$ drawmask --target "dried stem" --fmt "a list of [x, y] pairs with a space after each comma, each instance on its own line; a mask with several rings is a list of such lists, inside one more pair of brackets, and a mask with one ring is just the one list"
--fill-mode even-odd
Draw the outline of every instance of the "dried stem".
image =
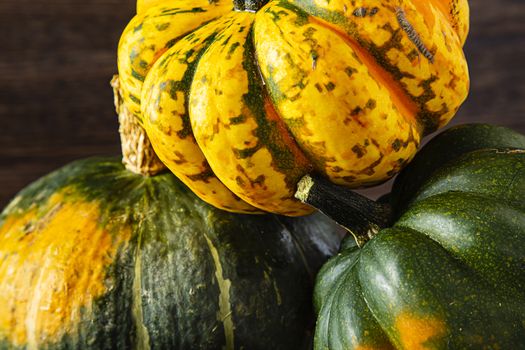
[[114, 93], [114, 100], [116, 111], [118, 114], [120, 127], [119, 128], [123, 158], [123, 163], [127, 169], [134, 173], [146, 176], [153, 176], [166, 169], [166, 167], [159, 159], [155, 153], [147, 135], [145, 131], [138, 121], [136, 117], [127, 109], [123, 103], [118, 75], [115, 75], [111, 82]]

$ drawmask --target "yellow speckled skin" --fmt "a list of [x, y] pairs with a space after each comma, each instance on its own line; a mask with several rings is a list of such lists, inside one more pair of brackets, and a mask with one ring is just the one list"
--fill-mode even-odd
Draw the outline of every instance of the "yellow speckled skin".
[[302, 157], [294, 143], [283, 138], [278, 124], [279, 118], [273, 118], [264, 107], [272, 105], [265, 105], [263, 87], [258, 84], [259, 78], [255, 67], [251, 68], [249, 63], [253, 61], [253, 52], [249, 46], [250, 25], [253, 21], [254, 14], [245, 12], [236, 14], [236, 21], [221, 32], [205, 53], [195, 73], [189, 100], [190, 119], [193, 132], [212, 168], [225, 185], [247, 202], [257, 207], [273, 212], [280, 212], [284, 206], [288, 215], [299, 215], [310, 212], [311, 208], [289, 197], [299, 179], [308, 171], [308, 161]]
[[[125, 99], [127, 108], [138, 117], [141, 113], [140, 108], [140, 99], [144, 80], [151, 67], [162, 55], [166, 50], [192, 29], [197, 27], [228, 12], [230, 5], [229, 1], [222, 0], [222, 4], [218, 3], [210, 7], [207, 0], [179, 0], [175, 1], [156, 1], [149, 5], [158, 5], [150, 8], [144, 7], [149, 4], [142, 4], [142, 12], [133, 18], [126, 28], [119, 44], [119, 53], [127, 53], [119, 55], [118, 64], [122, 93]], [[163, 3], [171, 4], [171, 7], [164, 7]]]
[[[269, 83], [269, 89], [277, 108], [295, 139], [316, 167], [336, 183], [355, 186], [382, 181], [389, 172], [395, 173], [415, 152], [419, 143], [418, 126], [414, 118], [398, 108], [386, 85], [381, 82], [343, 37], [302, 13], [290, 10], [277, 3], [266, 7], [258, 13], [259, 18], [254, 29], [257, 51], [261, 54], [259, 60], [262, 73]], [[296, 23], [304, 21], [298, 29]]]
[[[160, 159], [188, 186], [204, 201], [212, 203], [219, 203], [223, 209], [248, 213], [255, 213], [260, 211], [244, 202], [219, 181], [211, 169], [203, 153], [195, 140], [190, 123], [186, 99], [186, 93], [190, 90], [191, 79], [186, 76], [190, 74], [193, 78], [192, 63], [196, 62], [208, 44], [214, 40], [218, 29], [232, 24], [234, 20], [231, 16], [226, 16], [218, 21], [202, 27], [179, 41], [169, 50], [147, 77], [143, 94], [145, 100], [157, 102], [144, 105], [144, 115], [149, 116], [144, 121], [144, 125]], [[162, 118], [161, 115], [170, 115], [170, 118]], [[157, 113], [161, 107], [163, 113]]]
[[137, 2], [138, 13], [125, 30], [119, 46], [119, 71], [126, 107], [141, 120], [160, 159], [200, 197], [214, 206], [234, 212], [253, 213], [261, 210], [293, 216], [309, 214], [312, 210], [293, 199], [297, 181], [308, 172], [322, 173], [332, 181], [352, 188], [377, 184], [395, 175], [414, 156], [422, 137], [447, 124], [467, 96], [469, 85], [468, 68], [462, 50], [469, 28], [469, 10], [467, 0], [310, 0], [270, 1], [259, 9], [241, 10], [248, 3], [223, 1], [145, 0]]

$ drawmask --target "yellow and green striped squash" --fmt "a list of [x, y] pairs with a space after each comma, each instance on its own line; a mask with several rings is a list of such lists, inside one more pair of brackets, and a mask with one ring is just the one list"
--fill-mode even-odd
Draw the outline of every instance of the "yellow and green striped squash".
[[217, 207], [234, 212], [252, 213], [265, 211], [293, 216], [308, 214], [313, 209], [293, 199], [298, 180], [308, 172], [321, 173], [335, 183], [352, 188], [376, 184], [391, 177], [410, 161], [424, 136], [447, 124], [467, 96], [469, 85], [468, 67], [462, 50], [469, 28], [469, 10], [467, 0], [252, 0], [139, 0], [136, 15], [125, 29], [119, 44], [118, 64], [125, 106], [141, 121], [160, 159], [203, 200]]

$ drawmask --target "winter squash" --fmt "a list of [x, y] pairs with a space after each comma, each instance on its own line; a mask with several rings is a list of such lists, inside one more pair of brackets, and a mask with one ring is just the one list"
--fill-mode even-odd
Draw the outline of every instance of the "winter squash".
[[376, 184], [393, 176], [414, 156], [422, 137], [447, 124], [466, 97], [469, 85], [468, 69], [462, 50], [467, 34], [469, 10], [467, 0], [398, 1], [224, 0], [146, 0], [138, 2], [138, 13], [128, 25], [120, 39], [118, 63], [122, 92], [126, 108], [141, 120], [156, 152], [164, 164], [202, 199], [216, 207], [235, 212], [251, 213], [257, 209], [292, 216], [308, 214], [313, 209], [294, 199], [293, 195], [302, 176], [313, 171], [322, 174], [334, 183], [352, 188]]
[[[315, 339], [315, 349], [522, 349], [525, 335], [525, 137], [507, 129], [483, 125], [468, 125], [446, 131], [429, 143], [395, 182], [391, 200], [394, 220], [388, 219], [389, 205], [376, 203], [349, 193], [341, 193], [324, 180], [304, 180], [299, 196], [337, 218], [358, 237], [359, 246], [352, 239], [346, 239], [341, 252], [323, 267], [317, 279], [314, 298], [318, 317]], [[327, 204], [326, 197], [333, 203]]]
[[0, 348], [91, 349], [221, 349], [256, 349], [263, 345], [278, 349], [299, 349], [313, 323], [313, 313], [310, 309], [314, 274], [326, 258], [338, 248], [337, 230], [329, 220], [318, 214], [296, 220], [271, 215], [261, 216], [235, 215], [214, 208], [202, 202], [171, 174], [144, 177], [126, 170], [118, 159], [94, 158], [75, 162], [44, 178], [22, 191], [0, 217]]
[[[331, 221], [320, 214], [294, 219], [270, 215], [237, 215], [213, 208], [200, 200], [169, 172], [147, 177], [127, 170], [117, 158], [93, 158], [75, 162], [37, 181], [22, 191], [0, 215], [0, 349], [211, 349], [256, 349], [262, 346], [279, 349], [300, 348], [313, 324], [313, 313], [310, 308], [313, 277], [323, 261], [338, 248], [340, 233]], [[143, 171], [156, 168], [142, 158], [128, 155], [127, 160]]]
[[345, 240], [341, 252], [323, 267], [317, 279], [314, 300], [318, 315], [315, 349], [514, 349], [522, 348], [525, 337], [525, 253], [525, 137], [507, 129], [483, 125], [467, 125], [448, 130], [426, 145], [395, 182], [391, 198], [392, 210], [387, 204], [374, 203], [351, 192], [333, 188], [327, 181], [306, 179], [302, 182], [299, 197], [335, 217], [357, 236], [359, 245], [355, 244], [353, 238]]

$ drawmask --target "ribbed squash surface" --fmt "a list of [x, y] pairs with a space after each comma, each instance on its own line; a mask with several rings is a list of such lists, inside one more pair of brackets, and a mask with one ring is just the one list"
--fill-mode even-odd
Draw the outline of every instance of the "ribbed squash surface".
[[349, 350], [378, 349], [406, 350], [431, 349], [524, 349], [525, 332], [525, 200], [525, 136], [505, 128], [472, 123], [449, 129], [424, 146], [414, 160], [396, 179], [390, 201], [396, 214], [392, 225], [382, 230], [360, 249], [352, 243], [353, 239], [344, 241], [340, 253], [323, 266], [317, 278], [314, 301], [318, 315], [314, 350]]
[[94, 158], [77, 161], [40, 179], [20, 192], [0, 215], [0, 350], [82, 350], [149, 349], [187, 350], [192, 349], [306, 349], [310, 339], [313, 316], [310, 305], [314, 276], [323, 262], [335, 252], [340, 240], [340, 228], [320, 213], [298, 219], [272, 215], [236, 215], [215, 209], [200, 200], [170, 173], [146, 177], [129, 172], [117, 158]]
[[257, 212], [261, 210], [294, 216], [308, 214], [311, 209], [293, 199], [297, 182], [305, 174], [313, 171], [323, 174], [335, 183], [351, 187], [372, 185], [392, 177], [413, 157], [423, 136], [447, 124], [467, 95], [469, 85], [468, 70], [462, 49], [468, 30], [468, 5], [466, 0], [310, 0], [270, 1], [255, 12], [253, 3], [233, 3], [229, 0], [139, 1], [137, 14], [124, 31], [119, 46], [119, 71], [125, 105], [143, 124], [160, 159], [201, 198], [217, 207], [236, 212]]

